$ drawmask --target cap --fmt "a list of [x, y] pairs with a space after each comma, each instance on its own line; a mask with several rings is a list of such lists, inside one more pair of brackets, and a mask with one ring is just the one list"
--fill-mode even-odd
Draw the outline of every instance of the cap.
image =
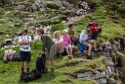
[[65, 29], [64, 28], [63, 33], [67, 33], [68, 31], [69, 30]]

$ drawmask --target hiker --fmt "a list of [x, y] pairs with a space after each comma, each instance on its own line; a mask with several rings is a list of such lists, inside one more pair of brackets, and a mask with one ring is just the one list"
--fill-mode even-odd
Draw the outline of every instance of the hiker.
[[31, 57], [30, 52], [30, 45], [32, 41], [31, 36], [28, 35], [28, 30], [26, 29], [22, 29], [22, 36], [19, 37], [18, 44], [20, 45], [20, 49], [21, 61], [21, 71], [23, 75], [24, 71], [24, 61], [26, 61], [26, 64], [27, 72], [31, 71], [30, 70], [30, 61]]
[[43, 41], [43, 46], [41, 54], [45, 54], [43, 53], [47, 52], [46, 55], [46, 59], [45, 68], [45, 72], [49, 71], [48, 70], [48, 60], [52, 61], [51, 62], [51, 67], [52, 65], [51, 70], [51, 72], [54, 72], [55, 71], [54, 66], [54, 56], [56, 52], [56, 45], [52, 38], [48, 35], [47, 34], [43, 34], [41, 37], [42, 43]]
[[58, 56], [62, 56], [63, 50], [64, 52], [63, 39], [60, 34], [60, 31], [56, 31], [55, 34], [55, 38], [53, 39], [56, 45], [56, 54], [57, 58]]
[[77, 40], [78, 38], [77, 33], [74, 29], [74, 24], [69, 24], [68, 34], [69, 34], [73, 45], [77, 45]]
[[92, 58], [91, 54], [92, 46], [94, 46], [95, 53], [96, 51], [97, 53], [96, 42], [95, 40], [91, 40], [91, 29], [87, 28], [85, 31], [84, 29], [80, 35], [80, 37], [79, 42], [86, 47], [88, 47], [88, 54], [87, 58], [89, 59], [93, 59]]
[[95, 40], [96, 40], [99, 35], [100, 37], [100, 35], [102, 31], [102, 29], [98, 24], [95, 18], [94, 17], [91, 21], [91, 23], [90, 21], [87, 27], [88, 28], [90, 28], [92, 32], [92, 34], [91, 38]]
[[64, 48], [65, 48], [69, 58], [73, 58], [72, 51], [72, 47], [71, 43], [72, 43], [69, 35], [68, 34], [68, 30], [66, 28], [63, 32], [63, 37], [62, 35], [63, 41]]
[[44, 29], [37, 29], [36, 31], [36, 35], [34, 37], [34, 41], [39, 40], [41, 39], [41, 35], [44, 33], [43, 30]]

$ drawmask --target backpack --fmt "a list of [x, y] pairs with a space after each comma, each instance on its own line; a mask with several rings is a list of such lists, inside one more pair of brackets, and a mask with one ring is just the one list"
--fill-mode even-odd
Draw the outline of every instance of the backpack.
[[84, 46], [79, 42], [79, 38], [77, 39], [77, 43], [78, 49], [82, 52], [83, 52], [85, 48], [85, 46]]
[[41, 74], [39, 70], [35, 69], [33, 70], [32, 71], [27, 73], [23, 73], [21, 76], [21, 80], [25, 81], [26, 82], [32, 81], [37, 79], [41, 77]]
[[20, 52], [16, 52], [13, 56], [12, 60], [10, 61], [19, 61], [20, 63], [21, 59], [20, 56]]
[[85, 47], [81, 44], [79, 42], [77, 45], [79, 50], [82, 52], [83, 52]]
[[36, 69], [43, 73], [45, 72], [45, 65], [46, 55], [44, 54], [42, 54], [40, 58], [39, 56], [36, 61]]

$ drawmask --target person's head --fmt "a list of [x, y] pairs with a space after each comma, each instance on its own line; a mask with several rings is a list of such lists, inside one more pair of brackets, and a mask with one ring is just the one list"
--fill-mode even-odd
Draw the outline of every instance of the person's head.
[[86, 28], [86, 33], [89, 35], [93, 34], [92, 33], [90, 28]]
[[69, 24], [69, 28], [70, 30], [74, 29], [74, 24]]
[[63, 34], [66, 35], [68, 34], [68, 30], [66, 28], [64, 31], [63, 29]]
[[37, 29], [37, 35], [41, 35], [44, 34], [44, 30], [42, 29]]
[[28, 30], [24, 28], [23, 30], [22, 28], [22, 35], [27, 35], [28, 34]]
[[97, 24], [97, 22], [95, 18], [92, 18], [91, 22], [93, 23], [91, 24]]
[[59, 38], [60, 36], [60, 31], [56, 31], [55, 34], [55, 38]]

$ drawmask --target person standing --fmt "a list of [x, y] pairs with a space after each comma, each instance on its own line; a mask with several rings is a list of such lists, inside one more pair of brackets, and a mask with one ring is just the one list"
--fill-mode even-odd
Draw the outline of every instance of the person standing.
[[48, 35], [47, 34], [43, 34], [41, 37], [41, 39], [43, 43], [43, 46], [41, 54], [42, 52], [42, 54], [46, 52], [46, 59], [45, 68], [45, 72], [49, 71], [48, 70], [48, 60], [52, 61], [51, 62], [51, 67], [52, 65], [51, 70], [51, 72], [54, 72], [55, 71], [54, 66], [54, 56], [56, 53], [56, 45], [52, 38]]
[[28, 35], [28, 30], [26, 29], [22, 29], [22, 34], [19, 38], [18, 43], [20, 45], [20, 49], [21, 61], [21, 72], [23, 75], [24, 71], [24, 63], [26, 60], [26, 64], [27, 72], [31, 71], [30, 70], [30, 61], [31, 57], [30, 52], [31, 48], [30, 50], [30, 45], [32, 41], [31, 36]]

